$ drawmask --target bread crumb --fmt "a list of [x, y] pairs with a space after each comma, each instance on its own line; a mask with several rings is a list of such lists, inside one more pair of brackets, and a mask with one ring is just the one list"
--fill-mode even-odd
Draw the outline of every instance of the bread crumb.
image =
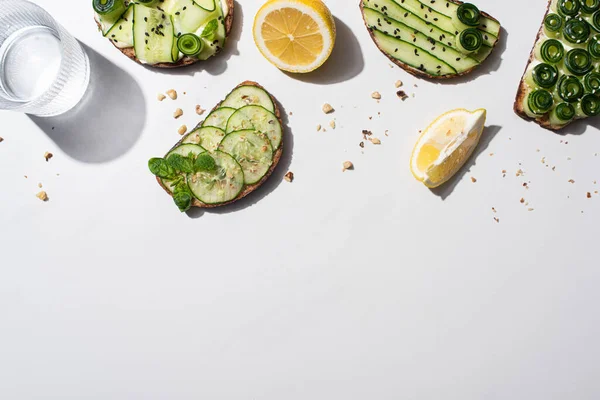
[[490, 157], [495, 155], [494, 154], [493, 152], [491, 153], [489, 153], [489, 155]]
[[590, 192], [587, 192], [587, 198], [591, 198], [592, 196]]
[[46, 192], [44, 191], [40, 191], [40, 192], [36, 194], [36, 197], [45, 202], [48, 200], [48, 197]]
[[187, 127], [186, 125], [182, 125], [178, 130], [179, 135], [184, 135], [187, 131]]
[[380, 145], [381, 143], [380, 139], [376, 138], [369, 138], [370, 141], [375, 145]]
[[525, 174], [524, 173], [521, 169], [518, 169], [516, 173], [517, 178], [518, 177]]
[[176, 119], [180, 118], [183, 114], [183, 110], [181, 108], [177, 108], [174, 113], [173, 116]]
[[497, 209], [496, 211], [495, 207], [492, 207], [492, 211], [495, 213], [497, 213]]
[[343, 172], [345, 172], [347, 170], [353, 170], [354, 168], [354, 167], [353, 163], [349, 161], [345, 161], [343, 164]]
[[336, 127], [336, 123], [333, 119], [331, 122], [330, 120], [329, 126], [333, 129], [337, 128]]
[[197, 115], [203, 115], [206, 110], [201, 107], [200, 105], [196, 105], [195, 110]]
[[573, 184], [576, 182], [572, 179], [571, 178], [568, 182], [572, 184]]
[[376, 91], [372, 93], [371, 96], [373, 99], [380, 100], [382, 96], [381, 95], [379, 92]]
[[294, 179], [294, 175], [293, 172], [290, 171], [285, 174], [284, 178], [286, 181], [291, 183]]
[[360, 147], [363, 148], [364, 148], [365, 144], [364, 141], [361, 141], [359, 144]]
[[520, 202], [522, 205], [525, 201], [525, 199], [523, 198], [522, 199], [521, 197]]
[[321, 131], [322, 127], [320, 124], [318, 124], [316, 129], [317, 131]]
[[499, 218], [495, 217], [494, 216], [494, 220], [498, 223], [500, 222]]
[[157, 100], [161, 102], [167, 97], [164, 94], [160, 93], [157, 96]]
[[400, 90], [401, 91], [397, 91], [397, 93], [396, 93], [399, 98], [403, 101], [405, 101], [408, 97], [408, 96], [404, 91]]
[[0, 142], [3, 142], [4, 140], [1, 136], [0, 138]]
[[545, 164], [546, 162], [546, 160], [544, 156], [541, 160], [541, 163]]
[[386, 135], [384, 136], [390, 136], [388, 134], [389, 130], [385, 130], [384, 134]]
[[53, 156], [53, 154], [49, 152], [45, 152], [44, 155], [44, 157], [47, 163]]
[[474, 177], [469, 178], [471, 179], [472, 183], [476, 183], [477, 181], [478, 180]]
[[289, 116], [293, 116], [293, 112], [291, 110], [289, 113]]
[[528, 210], [529, 212], [534, 211], [534, 208], [528, 208]]
[[38, 188], [42, 188], [42, 183], [38, 183]]
[[170, 99], [175, 100], [178, 98], [177, 92], [173, 89], [171, 89], [166, 92], [166, 93]]
[[326, 103], [322, 106], [322, 110], [325, 114], [329, 114], [335, 111], [333, 107], [328, 103]]
[[395, 83], [395, 87], [397, 88], [401, 88], [399, 87], [403, 86], [403, 82], [401, 80], [397, 80]]

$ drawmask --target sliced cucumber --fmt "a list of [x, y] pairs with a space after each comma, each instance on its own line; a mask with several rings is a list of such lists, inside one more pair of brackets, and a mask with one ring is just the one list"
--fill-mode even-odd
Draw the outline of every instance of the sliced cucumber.
[[227, 202], [236, 198], [242, 190], [244, 185], [244, 173], [241, 166], [232, 156], [220, 151], [217, 151], [211, 154], [216, 164], [216, 168], [211, 171], [203, 171], [192, 174], [188, 174], [187, 179], [188, 186], [195, 197], [206, 204], [218, 204]]
[[208, 127], [203, 127], [192, 132], [184, 139], [183, 143], [192, 143], [197, 144], [201, 146], [205, 149], [209, 151], [213, 152], [218, 149], [219, 145], [225, 136], [225, 132], [221, 129], [210, 126], [206, 126]]
[[206, 10], [210, 11], [214, 11], [216, 7], [216, 2], [219, 1], [220, 3], [220, 0], [195, 0], [195, 3], [200, 7]]
[[175, 44], [174, 39], [174, 30], [171, 17], [158, 9], [151, 8], [136, 4], [134, 7], [134, 22], [133, 33], [135, 53], [138, 59], [146, 63], [152, 64], [163, 63], [169, 63], [177, 61], [173, 48]]
[[99, 22], [102, 33], [106, 36], [107, 33], [126, 11], [126, 5], [124, 0], [93, 0], [92, 3], [94, 10], [96, 13], [97, 21]]
[[173, 16], [173, 20], [175, 27], [176, 35], [187, 33], [196, 33], [201, 26], [209, 19], [214, 10], [214, 2], [213, 5], [213, 9], [209, 10], [202, 8], [192, 0], [165, 0], [161, 7], [167, 13]]
[[373, 35], [378, 45], [385, 53], [414, 68], [433, 76], [439, 76], [456, 74], [456, 70], [439, 59], [424, 51], [420, 48], [391, 36], [385, 34], [377, 30], [373, 30]]
[[252, 129], [265, 134], [271, 142], [273, 150], [277, 150], [281, 144], [282, 138], [282, 128], [276, 116], [271, 112], [261, 106], [252, 105], [239, 108], [228, 120], [226, 132], [229, 133], [242, 130]]
[[261, 88], [254, 86], [240, 86], [232, 91], [221, 104], [221, 107], [229, 107], [237, 109], [250, 105], [258, 105], [263, 107], [272, 113], [276, 111], [272, 100], [269, 94]]
[[[166, 160], [170, 155], [174, 154], [178, 154], [182, 156], [186, 157], [191, 154], [195, 156], [195, 157], [207, 151], [200, 146], [196, 144], [182, 144], [169, 152], [165, 157]], [[170, 181], [165, 179], [161, 179], [164, 186], [172, 193], [174, 189]]]
[[210, 113], [208, 117], [203, 122], [202, 126], [210, 126], [218, 128], [226, 131], [228, 121], [232, 114], [236, 112], [236, 108], [222, 107], [217, 109]]
[[205, 60], [213, 56], [221, 50], [225, 45], [227, 33], [226, 35], [225, 20], [221, 8], [219, 6], [209, 18], [199, 29], [199, 35], [203, 32], [205, 27], [215, 19], [217, 23], [217, 30], [207, 37], [202, 37], [204, 44], [203, 51], [197, 56], [201, 60]]
[[273, 151], [270, 141], [264, 134], [251, 130], [244, 130], [230, 133], [223, 139], [219, 147], [220, 150], [234, 157], [242, 167], [245, 179], [245, 184], [251, 185], [260, 181], [268, 171], [273, 163]]
[[[451, 19], [454, 14], [459, 6], [459, 5], [449, 1], [438, 1], [433, 1], [421, 2], [427, 9], [430, 9], [442, 14]], [[500, 24], [496, 21], [492, 19], [485, 17], [482, 14], [480, 22], [479, 29], [492, 35], [498, 38], [500, 31]]]
[[397, 21], [385, 16], [379, 12], [369, 8], [365, 8], [364, 13], [367, 24], [388, 35], [412, 44], [420, 49], [417, 54], [423, 50], [442, 61], [458, 72], [461, 72], [472, 68], [480, 64], [476, 60], [459, 52], [448, 46], [438, 41], [431, 43], [431, 39], [427, 36], [419, 32], [415, 33], [415, 31], [401, 22]]
[[133, 46], [133, 20], [134, 12], [133, 5], [129, 5], [126, 11], [121, 17], [112, 27], [105, 35], [119, 48], [127, 48]]

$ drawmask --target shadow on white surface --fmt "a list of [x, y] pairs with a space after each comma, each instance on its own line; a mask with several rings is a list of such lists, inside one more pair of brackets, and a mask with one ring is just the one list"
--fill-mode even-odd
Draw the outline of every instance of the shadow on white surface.
[[[502, 56], [507, 48], [509, 34], [504, 27], [501, 27], [500, 39], [495, 48], [489, 56], [483, 63], [470, 73], [460, 77], [444, 80], [435, 80], [435, 83], [447, 85], [457, 85], [472, 81], [482, 76], [491, 74], [500, 69], [503, 60]], [[525, 68], [526, 63], [524, 63], [522, 68]]]
[[550, 131], [556, 134], [561, 136], [572, 135], [580, 135], [587, 131], [588, 127], [592, 127], [600, 131], [600, 117], [592, 117], [578, 120], [574, 122], [566, 127], [558, 131]]
[[111, 161], [126, 153], [136, 143], [144, 128], [146, 116], [146, 106], [141, 88], [131, 76], [98, 53], [82, 43], [89, 57], [90, 63], [90, 85], [81, 102], [73, 109], [63, 115], [47, 118], [28, 116], [41, 129], [68, 155], [76, 160], [88, 163], [101, 163]]
[[243, 21], [244, 17], [243, 8], [238, 1], [234, 1], [234, 16], [231, 31], [228, 37], [224, 48], [221, 52], [205, 61], [201, 61], [185, 67], [170, 69], [159, 69], [148, 66], [143, 67], [147, 69], [156, 72], [172, 75], [184, 75], [193, 76], [198, 72], [203, 70], [212, 75], [219, 75], [223, 73], [227, 70], [227, 63], [231, 57], [240, 55], [238, 45], [243, 29]]
[[364, 68], [364, 57], [359, 43], [351, 28], [338, 18], [334, 17], [336, 26], [336, 41], [334, 49], [330, 57], [325, 64], [315, 71], [305, 74], [301, 74], [285, 73], [290, 77], [307, 83], [322, 84], [333, 84], [348, 81], [362, 72]]
[[485, 128], [480, 142], [472, 155], [464, 166], [445, 184], [438, 188], [431, 189], [431, 192], [438, 196], [443, 200], [450, 196], [458, 184], [462, 181], [465, 176], [476, 163], [479, 156], [485, 152], [494, 138], [502, 128], [501, 126], [492, 125]]
[[289, 123], [288, 115], [282, 105], [278, 104], [281, 111], [281, 118], [284, 126], [283, 145], [283, 153], [277, 166], [271, 175], [261, 187], [244, 198], [232, 204], [226, 206], [210, 209], [193, 208], [185, 213], [191, 218], [201, 218], [205, 213], [220, 214], [226, 214], [239, 211], [248, 208], [262, 200], [275, 190], [284, 180], [284, 176], [289, 170], [293, 159], [294, 141], [293, 133]]

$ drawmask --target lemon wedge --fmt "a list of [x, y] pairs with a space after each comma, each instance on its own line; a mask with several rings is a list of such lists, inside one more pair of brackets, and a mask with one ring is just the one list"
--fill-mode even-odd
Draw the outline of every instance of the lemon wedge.
[[267, 60], [280, 69], [288, 72], [301, 73], [311, 72], [324, 64], [331, 54], [334, 46], [336, 31], [334, 19], [330, 11], [321, 0], [268, 0], [260, 9], [255, 18], [253, 29], [254, 41], [259, 50]]
[[486, 109], [471, 111], [464, 109], [455, 109], [440, 116], [423, 131], [413, 151], [410, 164], [412, 173], [416, 179], [422, 182], [429, 188], [434, 188], [443, 184], [456, 174], [472, 154], [480, 139], [486, 122]]

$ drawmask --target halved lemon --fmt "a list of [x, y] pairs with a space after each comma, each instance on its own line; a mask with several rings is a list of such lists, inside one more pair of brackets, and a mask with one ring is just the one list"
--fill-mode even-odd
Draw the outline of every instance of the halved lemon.
[[334, 47], [336, 30], [333, 16], [325, 4], [319, 0], [270, 0], [261, 7], [255, 18], [253, 32], [255, 42], [259, 50], [267, 60], [280, 69], [291, 72], [298, 73], [310, 72], [323, 65], [330, 55]]
[[443, 184], [456, 174], [472, 154], [480, 139], [485, 126], [486, 110], [482, 109], [471, 111], [464, 109], [455, 109], [440, 116], [424, 130], [413, 151], [411, 159], [411, 170], [415, 178], [430, 188], [434, 188]]

